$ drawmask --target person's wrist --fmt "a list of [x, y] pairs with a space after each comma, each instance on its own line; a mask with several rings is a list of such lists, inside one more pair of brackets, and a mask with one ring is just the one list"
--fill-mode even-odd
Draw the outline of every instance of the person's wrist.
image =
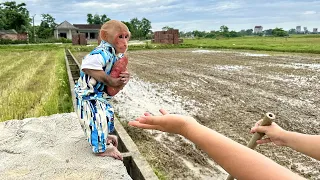
[[198, 123], [195, 119], [190, 117], [186, 117], [184, 125], [181, 127], [181, 131], [180, 135], [185, 136], [183, 137], [189, 138], [190, 135], [192, 135], [192, 130]]
[[282, 142], [282, 146], [289, 146], [290, 144], [290, 140], [293, 135], [292, 133], [294, 132], [284, 130], [282, 134], [282, 139], [281, 137]]

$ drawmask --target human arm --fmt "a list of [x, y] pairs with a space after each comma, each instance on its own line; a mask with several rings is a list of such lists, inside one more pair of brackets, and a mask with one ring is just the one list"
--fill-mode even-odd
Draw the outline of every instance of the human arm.
[[289, 131], [283, 130], [280, 126], [273, 122], [270, 126], [259, 126], [259, 125], [261, 121], [260, 119], [251, 130], [252, 133], [257, 132], [264, 133], [266, 134], [268, 138], [260, 140], [257, 141], [258, 144], [262, 144], [272, 142], [279, 146], [286, 146], [291, 148], [297, 151], [319, 160], [320, 160], [320, 135], [311, 135], [305, 134]]
[[196, 122], [192, 117], [168, 114], [163, 110], [160, 111], [165, 115], [161, 116], [151, 116], [148, 114], [139, 118], [134, 121], [129, 122], [129, 125], [146, 129], [154, 129], [166, 132], [180, 134], [196, 144], [201, 149], [206, 152], [209, 156], [235, 178], [240, 179], [283, 179], [304, 179], [259, 153], [240, 144]]

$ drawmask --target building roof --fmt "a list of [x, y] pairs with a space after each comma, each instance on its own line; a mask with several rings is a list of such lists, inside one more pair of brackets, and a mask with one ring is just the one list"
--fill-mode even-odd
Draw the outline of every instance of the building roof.
[[255, 26], [255, 28], [262, 28], [262, 26]]
[[72, 25], [81, 30], [82, 29], [98, 30], [101, 30], [99, 29], [103, 26], [100, 24], [74, 24]]
[[63, 22], [57, 26], [56, 25], [56, 29], [65, 29], [70, 30], [68, 29], [73, 30], [77, 30], [78, 28], [74, 26], [67, 21], [65, 21]]
[[9, 30], [0, 30], [0, 34], [19, 34], [13, 29]]

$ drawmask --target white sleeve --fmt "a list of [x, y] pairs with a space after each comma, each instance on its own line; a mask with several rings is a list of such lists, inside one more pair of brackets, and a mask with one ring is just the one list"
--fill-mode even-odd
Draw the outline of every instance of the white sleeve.
[[105, 65], [103, 57], [99, 54], [95, 54], [91, 55], [87, 55], [82, 61], [81, 70], [84, 69], [85, 69], [102, 70]]

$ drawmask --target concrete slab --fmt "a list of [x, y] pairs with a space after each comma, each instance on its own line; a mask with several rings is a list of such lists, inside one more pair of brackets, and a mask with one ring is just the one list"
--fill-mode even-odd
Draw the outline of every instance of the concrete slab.
[[58, 114], [46, 117], [34, 118], [30, 118], [22, 120], [12, 120], [0, 123], [0, 179], [18, 180], [41, 179], [106, 179], [131, 180], [122, 161], [116, 160], [110, 157], [98, 157], [92, 154], [90, 146], [86, 140], [75, 113], [68, 113], [66, 114]]

